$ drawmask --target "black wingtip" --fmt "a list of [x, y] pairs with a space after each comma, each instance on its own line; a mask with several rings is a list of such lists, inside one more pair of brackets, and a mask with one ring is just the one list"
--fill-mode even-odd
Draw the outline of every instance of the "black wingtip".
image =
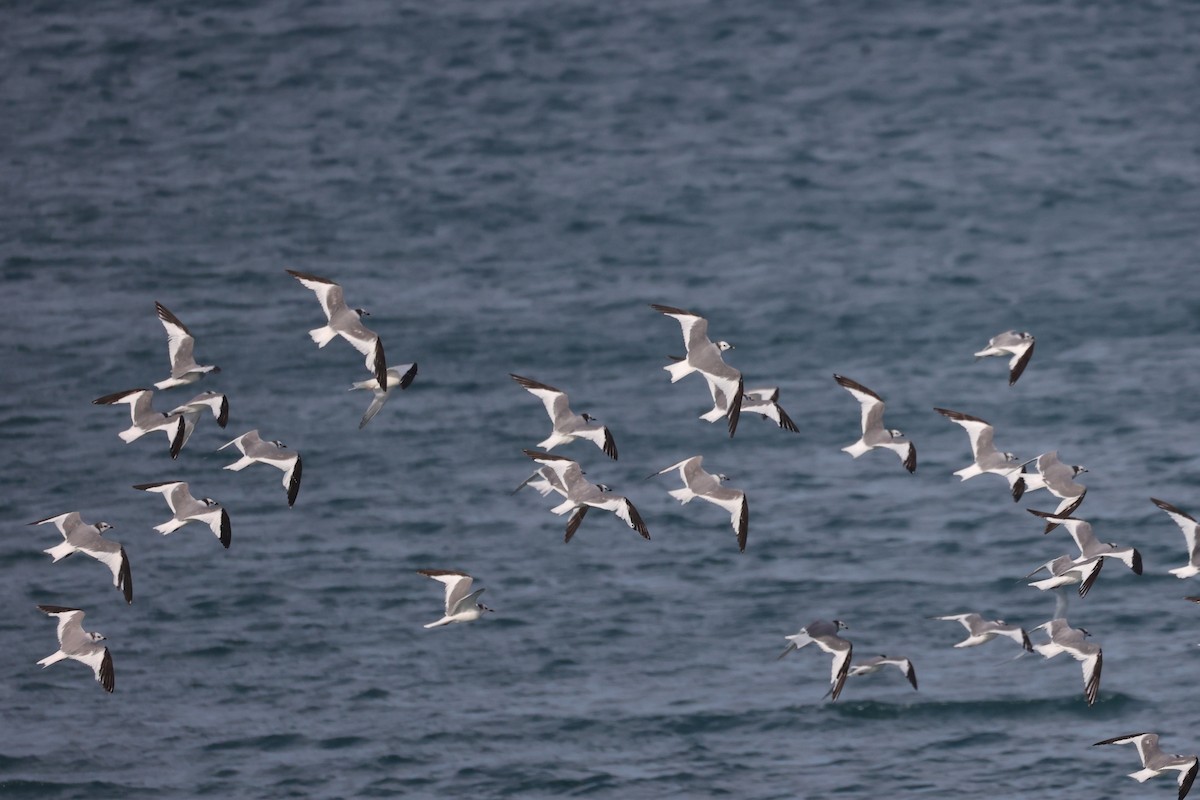
[[613, 460], [618, 460], [618, 454], [614, 439], [606, 427], [604, 444], [602, 449], [605, 454]]
[[219, 537], [221, 543], [224, 548], [229, 549], [231, 542], [231, 524], [229, 515], [227, 510], [222, 509], [220, 527], [221, 529]]
[[1012, 498], [1014, 502], [1018, 502], [1023, 495], [1026, 489], [1026, 483], [1023, 477], [1019, 477], [1014, 483], [1012, 489]]
[[416, 362], [414, 362], [409, 370], [404, 373], [401, 377], [399, 385], [401, 390], [407, 389], [413, 382], [418, 372], [418, 366]]
[[375, 377], [380, 387], [386, 390], [387, 384], [387, 369], [382, 341], [377, 335], [376, 340], [374, 363], [374, 371]]
[[172, 439], [170, 449], [170, 454], [172, 459], [177, 459], [183, 445], [185, 434], [185, 423], [183, 417], [179, 416], [175, 435]]
[[564, 543], [568, 543], [572, 539], [579, 527], [583, 519], [586, 515], [590, 507], [585, 505], [581, 505], [572, 514], [568, 520], [565, 532]]
[[106, 692], [111, 693], [115, 690], [115, 675], [111, 655], [106, 647], [101, 664], [100, 670], [97, 678]]
[[223, 395], [217, 419], [217, 422], [220, 427], [224, 429], [227, 425], [229, 417], [230, 409], [228, 398]]
[[908, 455], [904, 462], [904, 466], [910, 474], [914, 474], [917, 466], [917, 455], [915, 445], [909, 442], [909, 448]]
[[779, 418], [780, 416], [779, 427], [794, 433], [798, 433], [799, 429], [791, 418], [786, 413], [782, 408], [778, 408]]
[[133, 586], [130, 563], [123, 546], [119, 552], [122, 563], [118, 576], [118, 587], [123, 593], [124, 598], [128, 604], [132, 604], [133, 596]]
[[737, 390], [728, 411], [728, 427], [730, 439], [734, 436], [740, 415], [743, 398], [743, 381], [739, 379]]
[[301, 457], [297, 454], [287, 492], [288, 502], [289, 507], [293, 506], [298, 495], [302, 473], [302, 462]]

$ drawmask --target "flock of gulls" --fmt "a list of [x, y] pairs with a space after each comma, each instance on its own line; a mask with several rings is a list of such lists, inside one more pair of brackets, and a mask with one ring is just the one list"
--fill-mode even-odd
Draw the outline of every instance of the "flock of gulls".
[[[1098, 700], [1103, 660], [1102, 649], [1087, 630], [1071, 627], [1066, 618], [1067, 586], [1084, 598], [1093, 587], [1106, 561], [1114, 558], [1138, 576], [1143, 572], [1142, 557], [1135, 548], [1099, 541], [1088, 522], [1076, 515], [1088, 491], [1078, 479], [1087, 469], [1061, 461], [1056, 450], [1025, 460], [996, 448], [993, 427], [982, 418], [939, 407], [936, 412], [964, 429], [969, 439], [971, 462], [953, 473], [964, 481], [990, 472], [1003, 478], [1013, 501], [1043, 488], [1059, 501], [1054, 511], [1029, 510], [1048, 533], [1061, 526], [1077, 549], [1048, 560], [1024, 577], [1048, 573], [1028, 586], [1058, 594], [1053, 618], [1029, 630], [973, 612], [940, 615], [932, 619], [961, 623], [968, 636], [953, 647], [973, 647], [1001, 636], [1048, 660], [1064, 653], [1081, 664], [1085, 698], [1089, 707]], [[548, 451], [583, 438], [612, 460], [619, 458], [613, 432], [586, 413], [572, 412], [566, 392], [528, 377], [511, 374], [516, 383], [543, 403], [551, 423], [551, 434], [523, 453], [538, 467], [513, 493], [527, 487], [559, 500], [549, 511], [566, 519], [564, 541], [569, 543], [592, 508], [610, 512], [646, 540], [651, 532], [633, 503], [604, 484], [588, 481], [580, 462]], [[157, 315], [167, 334], [171, 374], [152, 386], [112, 393], [91, 401], [99, 405], [129, 405], [131, 425], [117, 434], [127, 444], [158, 430], [165, 434], [171, 459], [177, 459], [198, 423], [209, 413], [223, 429], [229, 421], [229, 398], [208, 390], [165, 412], [153, 408], [154, 393], [194, 384], [220, 368], [195, 362], [193, 334], [169, 309], [156, 302]], [[686, 352], [664, 366], [673, 384], [697, 372], [705, 381], [713, 406], [699, 418], [711, 423], [724, 419], [733, 438], [742, 412], [757, 413], [788, 432], [799, 430], [780, 405], [777, 387], [745, 387], [742, 374], [723, 359], [732, 344], [709, 339], [707, 319], [684, 309], [654, 304], [651, 308], [679, 323]], [[408, 389], [418, 372], [416, 363], [387, 367], [381, 338], [361, 322], [367, 311], [347, 306], [341, 286], [326, 278], [287, 269], [299, 283], [315, 293], [328, 322], [308, 333], [320, 348], [340, 336], [362, 355], [370, 378], [353, 383], [350, 390], [370, 390], [374, 395], [358, 426], [365, 427], [397, 389]], [[832, 658], [828, 698], [836, 702], [849, 676], [868, 675], [890, 666], [904, 675], [914, 691], [919, 687], [915, 667], [908, 658], [880, 655], [855, 661], [845, 621], [815, 620], [788, 637], [781, 658], [812, 644]], [[104, 564], [126, 603], [133, 603], [133, 573], [124, 546], [104, 535], [114, 527], [106, 522], [86, 523], [77, 510], [38, 520], [31, 525], [54, 524], [64, 540], [45, 550], [55, 563], [80, 552]], [[745, 491], [725, 487], [726, 475], [704, 470], [704, 455], [694, 455], [650, 473], [648, 479], [675, 473], [682, 485], [667, 492], [683, 505], [698, 498], [727, 511], [739, 552], [747, 548], [750, 506]], [[87, 665], [107, 693], [115, 689], [113, 659], [102, 634], [83, 630], [84, 610], [45, 603], [36, 608], [57, 619], [58, 651], [36, 663], [44, 667], [69, 658]], [[910, 474], [917, 470], [917, 448], [901, 431], [884, 427], [885, 402], [879, 394], [850, 378], [835, 374], [833, 379], [861, 405], [860, 437], [842, 450], [856, 459], [876, 449], [891, 450]], [[225, 548], [231, 547], [232, 529], [229, 511], [211, 497], [195, 498], [186, 481], [164, 481], [131, 487], [163, 496], [172, 516], [154, 529], [165, 536], [194, 521], [207, 525]], [[280, 469], [289, 508], [297, 501], [303, 469], [301, 456], [279, 441], [264, 440], [255, 428], [217, 448], [236, 447], [242, 457], [223, 468], [237, 472], [259, 462]], [[1188, 794], [1200, 764], [1196, 756], [1167, 755], [1159, 747], [1157, 734], [1145, 732], [1112, 737], [1095, 745], [1134, 744], [1144, 768], [1129, 775], [1140, 782], [1169, 771], [1178, 772], [1179, 800]], [[482, 604], [472, 576], [453, 569], [423, 569], [417, 573], [444, 584], [442, 615], [424, 628], [472, 622], [493, 610]], [[975, 357], [1008, 357], [1008, 383], [1015, 384], [1029, 364], [1036, 342], [1030, 333], [1010, 331], [994, 336]], [[1197, 520], [1171, 503], [1151, 498], [1183, 531], [1189, 562], [1169, 572], [1183, 580], [1200, 573]], [[1034, 644], [1029, 632], [1045, 634], [1045, 640]]]

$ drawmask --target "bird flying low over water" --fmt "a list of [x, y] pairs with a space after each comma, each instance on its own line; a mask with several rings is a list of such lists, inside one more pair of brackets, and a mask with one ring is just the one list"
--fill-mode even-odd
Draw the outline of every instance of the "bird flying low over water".
[[915, 445], [904, 438], [902, 431], [883, 428], [884, 401], [879, 395], [856, 381], [834, 373], [835, 380], [853, 396], [861, 404], [861, 419], [862, 435], [858, 441], [841, 449], [856, 458], [875, 448], [885, 448], [893, 451], [899, 456], [905, 468], [911, 473], [915, 472], [917, 461]]
[[130, 405], [131, 427], [118, 433], [123, 442], [130, 443], [153, 431], [164, 431], [170, 443], [170, 454], [173, 459], [177, 458], [185, 437], [186, 424], [181, 415], [170, 415], [156, 411], [152, 407], [153, 391], [148, 389], [132, 389], [103, 396], [92, 401], [93, 404], [125, 404]]
[[[1080, 465], [1068, 465], [1059, 460], [1057, 451], [1050, 451], [1039, 456], [1036, 461], [1036, 474], [1022, 472], [1016, 483], [1024, 485], [1021, 489], [1014, 488], [1014, 494], [1045, 489], [1061, 500], [1057, 509], [1052, 513], [1056, 516], [1069, 517], [1079, 508], [1087, 492], [1087, 487], [1074, 479], [1089, 470]], [[1047, 522], [1045, 534], [1056, 528], [1056, 523]]]
[[719, 506], [731, 514], [731, 524], [735, 533], [740, 551], [744, 552], [748, 534], [748, 504], [745, 493], [739, 490], [726, 488], [721, 484], [728, 478], [723, 474], [711, 474], [702, 469], [703, 456], [698, 455], [685, 459], [659, 471], [648, 477], [653, 477], [678, 469], [684, 484], [683, 488], [669, 490], [669, 494], [682, 504], [686, 504], [696, 497]]
[[93, 671], [96, 679], [107, 692], [113, 692], [115, 684], [112, 658], [107, 648], [97, 643], [106, 639], [99, 632], [85, 632], [81, 624], [86, 613], [79, 609], [50, 605], [38, 605], [37, 609], [58, 619], [57, 633], [59, 648], [56, 652], [38, 661], [38, 665], [45, 667], [66, 659], [76, 660], [89, 666]]
[[443, 583], [445, 588], [444, 614], [440, 619], [424, 625], [425, 628], [433, 628], [455, 623], [465, 623], [477, 620], [486, 612], [495, 611], [476, 601], [478, 597], [485, 589], [470, 590], [474, 579], [465, 573], [446, 570], [422, 569], [418, 573]]
[[419, 366], [415, 363], [410, 363], [387, 368], [387, 382], [381, 390], [379, 380], [374, 378], [353, 383], [350, 390], [370, 390], [374, 392], [373, 400], [361, 420], [359, 426], [360, 430], [378, 413], [390, 397], [393, 389], [406, 390], [415, 378]]
[[1033, 335], [1027, 332], [1018, 332], [1014, 330], [1010, 330], [992, 337], [984, 349], [975, 353], [976, 359], [992, 356], [1011, 356], [1009, 363], [1009, 385], [1013, 386], [1025, 369], [1034, 351], [1035, 339]]
[[256, 428], [221, 446], [218, 450], [234, 445], [244, 456], [236, 462], [223, 468], [228, 470], [239, 471], [256, 462], [268, 464], [283, 471], [282, 483], [287, 493], [289, 507], [293, 506], [299, 491], [302, 474], [302, 460], [299, 453], [290, 450], [280, 441], [263, 441]]
[[[741, 412], [756, 413], [776, 423], [778, 427], [793, 432], [798, 432], [798, 427], [778, 403], [779, 393], [778, 387], [757, 387], [743, 390]], [[700, 419], [712, 423], [726, 416], [729, 411], [725, 395], [717, 381], [704, 374], [714, 405], [711, 410], [701, 415]], [[671, 361], [683, 361], [683, 357], [670, 355]]]
[[1052, 577], [1032, 582], [1028, 585], [1043, 591], [1070, 585], [1079, 584], [1078, 593], [1079, 597], [1085, 597], [1101, 571], [1104, 560], [1098, 556], [1077, 561], [1072, 559], [1069, 555], [1062, 555], [1042, 565], [1025, 577], [1030, 578], [1045, 568]]
[[608, 487], [602, 484], [593, 484], [585, 479], [578, 463], [564, 457], [527, 449], [523, 451], [527, 456], [553, 472], [565, 493], [565, 500], [550, 510], [559, 515], [572, 512], [567, 524], [564, 541], [569, 543], [590, 507], [599, 508], [612, 512], [646, 539], [650, 538], [647, 528], [638, 511], [628, 499], [622, 496], [608, 493]]
[[1159, 745], [1159, 735], [1145, 732], [1115, 737], [1097, 742], [1093, 746], [1131, 743], [1135, 745], [1143, 767], [1144, 768], [1127, 776], [1141, 783], [1152, 777], [1160, 775], [1169, 770], [1178, 771], [1178, 800], [1183, 800], [1189, 792], [1196, 777], [1200, 761], [1196, 756], [1169, 755], [1163, 752]]
[[1026, 631], [1018, 626], [1012, 625], [1000, 620], [985, 620], [979, 613], [966, 613], [954, 615], [938, 616], [932, 619], [960, 622], [968, 632], [968, 638], [953, 645], [956, 649], [980, 645], [991, 640], [997, 636], [1005, 636], [1020, 644], [1025, 651], [1032, 652], [1032, 647]]
[[[664, 367], [668, 372], [673, 383], [694, 372], [700, 372], [707, 381], [714, 400], [714, 411], [718, 408], [725, 409], [724, 413], [714, 418], [727, 417], [729, 434], [733, 436], [736, 430], [743, 400], [743, 384], [741, 372], [726, 364], [720, 353], [734, 348], [726, 341], [712, 342], [707, 335], [708, 321], [695, 313], [664, 305], [652, 304], [651, 308], [676, 320], [681, 326], [686, 352], [683, 358]], [[703, 419], [714, 413], [708, 412]]]
[[1097, 644], [1086, 639], [1090, 634], [1086, 629], [1070, 627], [1065, 619], [1056, 618], [1036, 627], [1033, 631], [1044, 630], [1049, 637], [1049, 641], [1034, 645], [1034, 650], [1048, 660], [1065, 652], [1081, 663], [1084, 685], [1084, 693], [1089, 706], [1093, 705], [1097, 700], [1103, 661], [1102, 648]]
[[384, 351], [380, 337], [361, 323], [361, 317], [370, 315], [362, 308], [351, 309], [347, 306], [341, 286], [329, 279], [289, 269], [285, 271], [294, 277], [303, 285], [315, 293], [328, 320], [328, 325], [308, 331], [310, 336], [317, 345], [322, 348], [337, 336], [341, 336], [364, 356], [367, 370], [371, 372], [380, 386], [388, 384]]
[[797, 633], [785, 637], [790, 643], [777, 658], [781, 659], [793, 651], [814, 643], [822, 650], [832, 656], [830, 689], [828, 693], [832, 700], [836, 701], [842, 690], [849, 672], [852, 653], [852, 643], [838, 635], [838, 631], [848, 629], [847, 625], [840, 620], [835, 619], [831, 621], [818, 620], [808, 624]]
[[158, 316], [168, 336], [168, 347], [171, 366], [171, 377], [155, 383], [155, 388], [161, 390], [194, 383], [207, 374], [220, 372], [220, 368], [214, 365], [198, 365], [194, 358], [194, 338], [189, 330], [173, 313], [157, 301], [155, 305]]
[[127, 603], [131, 603], [133, 590], [129, 560], [122, 545], [115, 541], [103, 538], [102, 533], [114, 527], [106, 522], [86, 524], [78, 512], [69, 512], [29, 523], [35, 525], [54, 523], [64, 538], [63, 542], [43, 551], [53, 557], [53, 564], [77, 552], [81, 552], [103, 563], [112, 573], [114, 586], [121, 590]]
[[184, 425], [183, 439], [180, 444], [181, 449], [188, 440], [200, 418], [206, 409], [211, 411], [219, 427], [225, 428], [228, 422], [229, 414], [229, 403], [226, 395], [213, 391], [206, 391], [194, 397], [189, 401], [167, 412], [172, 416], [178, 415], [183, 419]]
[[1018, 483], [1022, 477], [1022, 465], [1014, 463], [1018, 460], [1014, 453], [998, 451], [994, 444], [994, 428], [986, 421], [974, 416], [942, 408], [933, 408], [936, 412], [960, 425], [968, 434], [973, 455], [973, 463], [953, 473], [963, 481], [988, 472], [997, 474], [1007, 478], [1014, 501], [1019, 500], [1024, 490], [1025, 483]]
[[914, 667], [908, 658], [892, 657], [882, 654], [867, 659], [851, 666], [849, 672], [849, 676], [865, 675], [875, 673], [887, 666], [893, 666], [903, 674], [915, 691], [919, 688]]
[[1200, 573], [1200, 550], [1197, 537], [1198, 525], [1197, 521], [1191, 516], [1172, 504], [1155, 498], [1151, 498], [1153, 503], [1168, 514], [1171, 518], [1180, 528], [1184, 536], [1188, 554], [1188, 563], [1184, 566], [1168, 570], [1170, 574], [1182, 579], [1190, 577]]
[[569, 443], [579, 438], [587, 439], [595, 444], [609, 457], [615, 461], [618, 457], [617, 448], [608, 428], [594, 422], [594, 418], [587, 413], [577, 414], [570, 409], [567, 394], [559, 389], [531, 379], [510, 373], [510, 377], [529, 392], [542, 401], [552, 423], [552, 431], [549, 437], [538, 443], [538, 447], [548, 451], [561, 444]]
[[1142, 556], [1136, 548], [1119, 546], [1114, 543], [1101, 542], [1096, 539], [1091, 524], [1083, 519], [1055, 516], [1051, 514], [1031, 509], [1026, 509], [1033, 515], [1062, 525], [1068, 532], [1081, 552], [1076, 562], [1096, 557], [1115, 558], [1123, 562], [1137, 575], [1141, 575], [1143, 571]]
[[231, 542], [231, 525], [228, 513], [217, 501], [207, 497], [199, 499], [192, 496], [186, 482], [176, 481], [133, 485], [135, 489], [162, 494], [173, 513], [172, 519], [154, 527], [157, 532], [167, 535], [194, 520], [205, 522], [227, 550]]

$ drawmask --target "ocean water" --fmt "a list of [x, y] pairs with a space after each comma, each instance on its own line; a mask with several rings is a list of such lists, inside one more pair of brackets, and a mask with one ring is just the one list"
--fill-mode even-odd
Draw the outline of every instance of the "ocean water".
[[[18, 798], [415, 798], [1170, 797], [1171, 777], [1135, 785], [1133, 748], [1089, 748], [1117, 734], [1157, 730], [1168, 752], [1197, 752], [1200, 608], [1182, 600], [1200, 585], [1166, 574], [1186, 561], [1181, 533], [1149, 496], [1200, 512], [1195, 422], [1200, 392], [1200, 146], [1200, 6], [1179, 3], [565, 2], [143, 2], [13, 3], [0, 14], [0, 375], [0, 575], [0, 796]], [[1013, 503], [995, 475], [960, 483], [951, 473], [970, 461], [966, 437], [935, 405], [994, 422], [998, 445], [1027, 459], [1049, 449], [1089, 469], [1083, 515], [1103, 538], [1141, 549], [1145, 575], [1111, 563], [1069, 616], [1105, 649], [1100, 702], [1087, 708], [1076, 662], [1024, 656], [1007, 640], [955, 650], [965, 631], [931, 616], [974, 611], [1031, 627], [1049, 619], [1054, 600], [1020, 578], [1071, 545], [1061, 530], [1045, 536], [1026, 508], [1054, 508], [1044, 491]], [[613, 463], [586, 441], [556, 449], [636, 503], [653, 536], [647, 543], [610, 515], [593, 511], [569, 545], [547, 499], [514, 489], [534, 466], [520, 452], [548, 435], [545, 411], [507, 373], [551, 383], [611, 428], [622, 457]], [[167, 349], [153, 301], [168, 305], [196, 334], [199, 361], [223, 367], [199, 386], [229, 394], [229, 428], [204, 419], [176, 462], [158, 434], [124, 445], [125, 408], [91, 405], [92, 398], [165, 378]], [[735, 436], [695, 418], [710, 406], [700, 377], [671, 384], [661, 367], [683, 347], [678, 326], [647, 305], [676, 305], [704, 314], [748, 383], [778, 385], [797, 435], [745, 414]], [[336, 279], [383, 339], [390, 363], [419, 362], [419, 377], [361, 431], [363, 360], [341, 340], [317, 350], [305, 332], [323, 323], [314, 295], [283, 272], [288, 267]], [[829, 657], [810, 648], [776, 662], [787, 636], [816, 618], [842, 618], [856, 653], [910, 656], [921, 682], [915, 693], [896, 671], [850, 679], [838, 701], [828, 702]], [[25, 523], [72, 509], [112, 524], [131, 559], [136, 599], [126, 607], [102, 566], [82, 556], [50, 564], [56, 531]], [[739, 555], [726, 513], [702, 502], [680, 507], [650, 473], [696, 453], [750, 497], [749, 547]], [[78, 662], [36, 667], [54, 648], [54, 627], [36, 603], [82, 607], [113, 653], [117, 691], [107, 696]], [[886, 422], [917, 442], [919, 466], [910, 476], [887, 451], [852, 459], [838, 449], [857, 439], [858, 405], [830, 377], [837, 371], [887, 399]], [[230, 509], [234, 541], [227, 552], [197, 523], [163, 538], [164, 502], [129, 486], [175, 478]], [[253, 427], [303, 454], [305, 477], [294, 509], [268, 466], [229, 473], [220, 445]], [[441, 586], [415, 573], [424, 567], [470, 571], [495, 612], [479, 623], [424, 630], [440, 611]], [[1002, 359], [972, 360], [990, 336], [1013, 327], [1038, 336], [1032, 363], [1012, 388]], [[154, 400], [162, 409], [193, 396], [183, 387]]]

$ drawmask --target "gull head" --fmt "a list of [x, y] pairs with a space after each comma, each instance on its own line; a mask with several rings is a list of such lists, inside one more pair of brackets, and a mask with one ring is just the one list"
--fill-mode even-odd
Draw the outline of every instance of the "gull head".
[[360, 308], [356, 308], [352, 310], [361, 318], [365, 316], [370, 316], [370, 313], [364, 309]]
[[728, 476], [722, 473], [718, 473], [713, 476], [720, 482], [723, 482], [729, 480]]
[[734, 349], [734, 346], [726, 341], [722, 340], [715, 343], [719, 351], [725, 351]]
[[114, 527], [106, 522], [97, 522], [94, 527], [100, 532], [112, 529]]
[[105, 636], [98, 632], [93, 631], [86, 634], [91, 641], [95, 642], [105, 640], [106, 638]]
[[1002, 454], [1006, 462], [1014, 462], [1018, 461], [1018, 457], [1014, 453], [1010, 452], [1004, 452]]
[[281, 448], [286, 448], [287, 446], [282, 442], [278, 440], [272, 440], [272, 442], [271, 443]]
[[217, 501], [211, 498], [206, 497], [201, 499], [204, 504], [208, 506], [214, 506], [218, 505]]
[[608, 485], [601, 483], [595, 485], [602, 492], [609, 492], [612, 490]]
[[1081, 628], [1076, 629], [1085, 636], [1091, 636], [1092, 634], [1087, 629]]
[[584, 421], [589, 422], [596, 420], [597, 419], [584, 411], [580, 416]]
[[1073, 473], [1073, 477], [1079, 475], [1079, 474], [1088, 472], [1087, 468], [1081, 465], [1075, 465], [1072, 467]]
[[897, 429], [887, 429], [886, 433], [887, 432], [892, 439], [896, 439], [903, 438], [904, 435], [903, 432]]
[[848, 629], [848, 625], [839, 619], [831, 620], [835, 626], [837, 630], [841, 630]]
[[481, 612], [494, 612], [494, 609], [486, 606], [481, 603], [477, 603], [477, 609]]

